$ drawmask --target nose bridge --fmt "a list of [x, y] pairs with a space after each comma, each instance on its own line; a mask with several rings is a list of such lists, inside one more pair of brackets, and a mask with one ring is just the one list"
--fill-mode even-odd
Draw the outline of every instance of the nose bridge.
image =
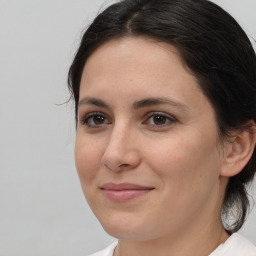
[[129, 141], [131, 136], [132, 131], [130, 125], [127, 123], [121, 121], [118, 123], [114, 125], [116, 126], [114, 126], [109, 140], [108, 147], [113, 147], [114, 150], [122, 151], [126, 149], [124, 148], [128, 148]]
[[136, 147], [136, 143], [134, 143], [135, 132], [132, 128], [129, 122], [123, 121], [120, 120], [117, 124], [116, 122], [110, 134], [105, 150], [105, 151], [102, 157], [102, 163], [110, 169], [113, 170], [120, 170], [124, 168], [134, 168], [139, 162], [139, 157], [138, 150]]

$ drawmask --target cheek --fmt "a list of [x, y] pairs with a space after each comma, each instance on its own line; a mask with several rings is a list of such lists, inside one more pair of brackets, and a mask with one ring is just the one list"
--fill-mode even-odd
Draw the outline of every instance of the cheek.
[[101, 163], [100, 151], [98, 147], [97, 148], [96, 143], [92, 143], [94, 144], [93, 148], [91, 145], [90, 140], [80, 137], [82, 136], [77, 136], [76, 140], [75, 149], [75, 159], [76, 167], [81, 183], [90, 183], [97, 174], [97, 170], [99, 169], [100, 161]]
[[152, 146], [149, 151], [147, 151], [150, 167], [161, 179], [163, 184], [170, 190], [177, 195], [182, 194], [187, 190], [190, 192], [194, 191], [198, 194], [198, 187], [203, 189], [218, 179], [219, 167], [218, 163], [219, 159], [219, 155], [216, 146], [216, 142], [213, 140], [203, 141], [200, 135], [188, 136], [185, 139], [184, 133], [178, 137], [176, 133], [175, 138], [165, 139], [160, 143], [161, 147]]
[[[160, 213], [163, 220], [168, 218], [168, 222], [173, 224], [174, 228], [180, 222], [186, 222], [201, 213], [199, 212], [209, 207], [209, 202], [216, 202], [219, 193], [218, 180], [219, 175], [218, 158], [216, 154], [216, 145], [210, 141], [202, 144], [200, 140], [190, 141], [177, 137], [168, 143], [162, 142], [161, 144], [161, 148], [157, 147], [152, 148], [151, 153], [148, 149], [147, 154], [148, 163], [150, 167], [160, 180], [159, 192], [161, 196], [157, 202], [155, 208], [158, 209], [166, 209]], [[175, 219], [175, 224], [172, 220]]]

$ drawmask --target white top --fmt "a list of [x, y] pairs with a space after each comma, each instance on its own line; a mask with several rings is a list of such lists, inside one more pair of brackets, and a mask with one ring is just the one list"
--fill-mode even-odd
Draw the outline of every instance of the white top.
[[[248, 240], [244, 237], [238, 234], [239, 233], [234, 233], [228, 238], [224, 244], [222, 244], [213, 251], [209, 256], [256, 256], [256, 247]], [[113, 256], [113, 254], [114, 250], [117, 245], [118, 242], [113, 243], [103, 250], [90, 255], [88, 256]]]
[[247, 239], [241, 235], [237, 234], [239, 233], [234, 233], [226, 240], [224, 244], [222, 244], [213, 251], [209, 256], [256, 256], [256, 247]]

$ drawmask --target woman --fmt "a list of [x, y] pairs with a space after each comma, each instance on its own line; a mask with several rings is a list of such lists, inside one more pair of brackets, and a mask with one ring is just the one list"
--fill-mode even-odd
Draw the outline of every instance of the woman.
[[236, 233], [242, 226], [245, 220], [249, 205], [245, 186], [253, 179], [256, 169], [255, 134], [256, 108], [256, 57], [251, 44], [244, 32], [232, 17], [215, 4], [205, 0], [124, 0], [109, 7], [96, 18], [84, 34], [79, 48], [69, 72], [69, 87], [74, 98], [77, 124], [77, 133], [75, 153], [76, 166], [85, 196], [92, 210], [108, 233], [120, 241], [93, 255], [135, 256], [139, 255], [212, 256], [234, 256], [239, 255], [256, 256], [256, 248], [246, 239]]

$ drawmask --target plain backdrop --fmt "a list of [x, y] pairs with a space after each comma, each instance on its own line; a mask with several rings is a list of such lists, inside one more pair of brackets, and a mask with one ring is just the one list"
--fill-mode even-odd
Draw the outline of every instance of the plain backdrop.
[[[68, 69], [78, 45], [82, 31], [99, 12], [115, 1], [89, 0], [0, 0], [0, 255], [7, 256], [85, 256], [92, 252], [104, 247], [114, 240], [105, 233], [85, 202], [75, 168], [73, 156], [74, 152], [75, 127], [73, 103], [63, 104], [69, 97], [66, 82]], [[256, 20], [255, 16], [256, 0], [220, 0], [216, 2], [231, 13], [238, 21], [249, 35], [256, 38]], [[256, 206], [252, 212], [241, 232], [256, 244]], [[251, 191], [256, 199], [256, 193], [252, 187]]]

